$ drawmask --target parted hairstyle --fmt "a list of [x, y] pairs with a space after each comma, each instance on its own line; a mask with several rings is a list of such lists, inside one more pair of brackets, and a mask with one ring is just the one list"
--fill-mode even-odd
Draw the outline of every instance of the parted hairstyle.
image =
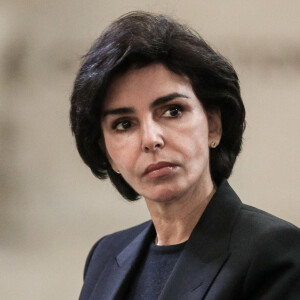
[[218, 147], [210, 149], [210, 170], [213, 181], [218, 185], [222, 180], [230, 176], [237, 156], [241, 152], [242, 137], [245, 127], [245, 109], [241, 97], [238, 77], [232, 66], [225, 58], [210, 47], [199, 34], [188, 27], [166, 16], [138, 11], [126, 14], [115, 21], [103, 32], [83, 58], [82, 64], [76, 78], [71, 98], [71, 108], [70, 113], [71, 127], [76, 140], [77, 148], [83, 160], [90, 168], [94, 175], [101, 179], [109, 177], [119, 192], [128, 200], [135, 200], [140, 197], [133, 188], [125, 181], [121, 175], [114, 172], [107, 158], [105, 144], [101, 127], [101, 110], [106, 97], [107, 91], [114, 79], [130, 69], [139, 68], [155, 63], [161, 63], [174, 73], [188, 77], [196, 96], [202, 104], [205, 110], [216, 110], [220, 112], [222, 124], [222, 136]]

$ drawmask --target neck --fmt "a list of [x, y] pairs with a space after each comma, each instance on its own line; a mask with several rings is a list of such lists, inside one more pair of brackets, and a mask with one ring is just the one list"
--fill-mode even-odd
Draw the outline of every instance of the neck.
[[175, 199], [167, 203], [151, 201], [146, 199], [146, 201], [152, 220], [156, 230], [157, 236], [155, 241], [157, 245], [172, 245], [182, 243], [189, 239], [191, 233], [198, 222], [216, 190], [212, 182], [211, 185], [207, 186], [204, 188], [195, 190], [195, 191], [179, 199]]

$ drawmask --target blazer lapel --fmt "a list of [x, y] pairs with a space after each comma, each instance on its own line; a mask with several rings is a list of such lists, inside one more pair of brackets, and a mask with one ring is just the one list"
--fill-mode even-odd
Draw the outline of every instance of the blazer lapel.
[[232, 228], [240, 210], [241, 202], [237, 196], [225, 180], [216, 192], [192, 233], [182, 253], [161, 294], [159, 300], [168, 300], [185, 299], [190, 300], [195, 299], [199, 300], [204, 298], [214, 280], [226, 262], [230, 255], [230, 250], [229, 245]]
[[144, 249], [148, 244], [150, 240], [154, 235], [154, 228], [152, 222], [149, 222], [149, 224], [133, 241], [129, 243], [127, 247], [123, 249], [118, 256], [111, 259], [106, 265], [106, 266], [98, 280], [94, 290], [91, 295], [90, 300], [106, 299], [105, 300], [121, 299], [120, 297], [125, 287], [124, 283], [127, 278], [129, 278], [131, 272], [135, 264], [139, 259], [144, 252], [143, 248]]
[[210, 285], [230, 255], [230, 253], [225, 253], [216, 259], [208, 263], [206, 263], [200, 260], [198, 255], [189, 247], [185, 250], [177, 264], [159, 298], [159, 300], [168, 300], [185, 299], [189, 300], [196, 299], [198, 300], [203, 298]]

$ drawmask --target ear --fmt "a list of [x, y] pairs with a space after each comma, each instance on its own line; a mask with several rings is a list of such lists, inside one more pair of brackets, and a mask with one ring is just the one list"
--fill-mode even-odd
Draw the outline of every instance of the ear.
[[211, 110], [207, 110], [208, 126], [209, 131], [208, 136], [208, 143], [209, 147], [214, 148], [218, 146], [220, 142], [222, 135], [222, 128], [221, 113], [219, 109], [209, 109]]

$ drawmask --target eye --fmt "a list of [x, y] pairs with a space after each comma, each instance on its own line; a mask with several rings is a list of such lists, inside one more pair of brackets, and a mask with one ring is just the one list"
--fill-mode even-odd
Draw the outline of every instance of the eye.
[[182, 106], [178, 105], [174, 105], [170, 107], [164, 112], [163, 116], [166, 117], [174, 118], [179, 117], [182, 115], [183, 110], [184, 110]]
[[112, 128], [115, 130], [120, 131], [124, 131], [128, 130], [131, 126], [131, 122], [128, 120], [120, 120], [122, 121], [117, 121], [113, 124]]

